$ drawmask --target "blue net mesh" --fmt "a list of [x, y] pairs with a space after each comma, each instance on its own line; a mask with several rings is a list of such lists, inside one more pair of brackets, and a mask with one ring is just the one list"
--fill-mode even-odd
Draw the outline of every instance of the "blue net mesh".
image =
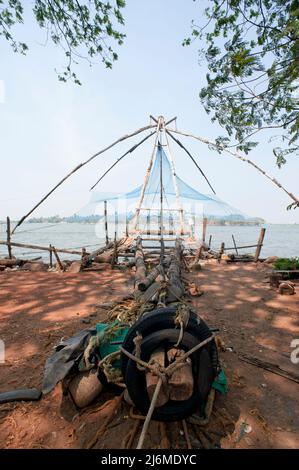
[[[162, 172], [162, 189], [164, 210], [172, 213], [172, 217], [177, 218], [174, 211], [178, 208], [178, 202], [176, 196], [176, 189], [179, 195], [180, 206], [184, 211], [184, 217], [196, 216], [201, 218], [206, 216], [210, 219], [226, 219], [235, 221], [239, 220], [243, 221], [250, 218], [239, 210], [226, 203], [216, 196], [201, 193], [190, 186], [176, 175], [174, 178], [170, 161], [161, 145], [159, 143], [146, 187], [142, 207], [145, 211], [150, 209], [152, 214], [160, 211], [161, 174]], [[120, 216], [124, 214], [133, 216], [142, 192], [142, 185], [126, 193], [105, 193], [93, 191], [89, 203], [77, 214], [81, 215], [102, 214], [103, 210], [102, 201], [109, 201]]]

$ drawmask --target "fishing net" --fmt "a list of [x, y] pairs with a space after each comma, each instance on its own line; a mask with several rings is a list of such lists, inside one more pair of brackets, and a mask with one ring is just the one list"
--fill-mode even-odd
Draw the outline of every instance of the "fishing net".
[[[168, 157], [162, 145], [159, 143], [153, 162], [145, 189], [139, 219], [139, 224], [148, 224], [150, 216], [151, 224], [155, 221], [159, 223], [161, 204], [161, 192], [163, 197], [163, 212], [164, 224], [167, 220], [171, 226], [176, 224], [180, 216], [179, 208], [183, 210], [184, 223], [192, 224], [192, 221], [206, 217], [210, 220], [216, 219], [238, 221], [243, 221], [251, 219], [240, 211], [223, 201], [215, 195], [204, 194], [195, 189], [190, 186], [174, 173], [172, 165], [171, 156]], [[110, 207], [110, 213], [113, 218], [117, 216], [119, 221], [124, 220], [130, 220], [134, 217], [142, 192], [143, 184], [133, 190], [125, 193], [107, 192], [106, 193], [93, 191], [89, 203], [77, 214], [83, 216], [94, 214], [103, 215], [103, 201], [109, 201]]]

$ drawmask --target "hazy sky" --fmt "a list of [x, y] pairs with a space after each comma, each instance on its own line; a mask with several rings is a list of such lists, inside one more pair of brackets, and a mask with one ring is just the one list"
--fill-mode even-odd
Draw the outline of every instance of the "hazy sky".
[[[83, 83], [81, 87], [69, 83], [65, 84], [58, 82], [54, 69], [64, 64], [64, 56], [60, 49], [50, 44], [44, 48], [45, 34], [34, 23], [29, 15], [27, 23], [18, 29], [22, 39], [28, 42], [30, 49], [26, 57], [14, 54], [4, 39], [0, 39], [0, 157], [1, 161], [0, 218], [10, 215], [13, 219], [22, 216], [66, 173], [76, 165], [120, 136], [149, 123], [149, 114], [157, 115], [162, 114], [167, 118], [178, 116], [178, 129], [213, 138], [223, 133], [207, 116], [198, 97], [199, 90], [205, 82], [205, 67], [198, 64], [198, 42], [185, 49], [180, 44], [189, 31], [191, 20], [200, 17], [199, 3], [188, 0], [127, 0], [127, 7], [124, 11], [127, 39], [119, 51], [119, 60], [110, 71], [101, 65], [91, 68], [84, 62], [76, 69]], [[198, 142], [181, 137], [183, 141], [194, 154], [214, 186], [219, 197], [249, 215], [263, 217], [269, 222], [299, 222], [299, 209], [287, 213], [286, 206], [291, 202], [285, 194], [247, 164], [228, 156], [220, 156]], [[34, 215], [71, 215], [85, 205], [89, 198], [89, 188], [106, 168], [136, 141], [141, 140], [139, 136], [134, 140], [127, 141], [96, 160], [72, 178], [36, 211]], [[97, 187], [99, 191], [128, 191], [141, 184], [150, 153], [151, 142], [126, 159]], [[290, 157], [287, 165], [278, 171], [265, 133], [261, 145], [249, 155], [298, 197], [299, 157]], [[177, 173], [189, 184], [202, 192], [210, 192], [205, 182], [185, 155], [176, 151]]]

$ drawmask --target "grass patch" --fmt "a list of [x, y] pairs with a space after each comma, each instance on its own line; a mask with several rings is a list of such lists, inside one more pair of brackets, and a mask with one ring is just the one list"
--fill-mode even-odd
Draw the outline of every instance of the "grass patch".
[[299, 270], [299, 258], [295, 257], [296, 258], [278, 258], [275, 262], [273, 266], [275, 270]]

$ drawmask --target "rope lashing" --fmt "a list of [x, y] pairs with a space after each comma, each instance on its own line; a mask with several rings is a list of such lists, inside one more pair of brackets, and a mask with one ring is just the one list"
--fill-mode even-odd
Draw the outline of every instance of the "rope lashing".
[[184, 332], [184, 330], [188, 324], [190, 317], [190, 310], [188, 306], [184, 304], [179, 304], [178, 307], [176, 316], [174, 320], [175, 325], [179, 327], [180, 327], [180, 334], [177, 342], [174, 347], [178, 347], [182, 340]]

